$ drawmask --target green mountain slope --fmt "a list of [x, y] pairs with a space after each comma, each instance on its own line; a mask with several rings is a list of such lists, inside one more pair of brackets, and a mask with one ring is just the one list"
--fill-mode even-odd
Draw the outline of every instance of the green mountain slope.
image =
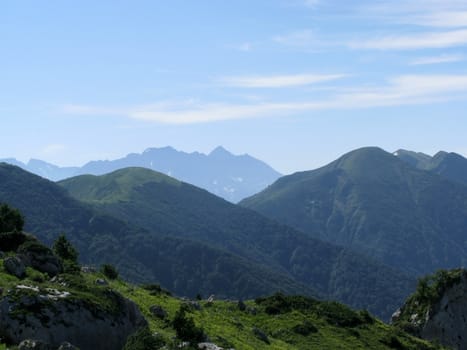
[[127, 222], [154, 232], [164, 232], [173, 237], [189, 238], [232, 253], [250, 261], [270, 267], [285, 274], [296, 281], [317, 291], [321, 297], [336, 299], [359, 308], [365, 308], [387, 319], [413, 285], [413, 280], [401, 273], [366, 257], [312, 238], [288, 227], [276, 223], [254, 212], [229, 203], [203, 190], [155, 172], [141, 168], [128, 168], [100, 176], [81, 176], [62, 181], [60, 185], [67, 189], [73, 196], [92, 205], [100, 211], [121, 218]]
[[283, 272], [271, 269], [221, 249], [187, 239], [175, 238], [133, 227], [123, 221], [97, 211], [90, 206], [76, 200], [58, 185], [13, 166], [0, 163], [0, 200], [20, 209], [26, 218], [26, 230], [34, 234], [44, 242], [49, 245], [64, 231], [81, 253], [81, 262], [89, 264], [111, 263], [118, 267], [123, 276], [134, 282], [157, 282], [181, 295], [190, 295], [214, 293], [224, 297], [238, 297], [249, 298], [282, 290], [289, 293], [316, 294], [311, 288], [305, 286]]
[[465, 233], [467, 229], [467, 187], [443, 179], [439, 176], [410, 166], [393, 155], [377, 148], [364, 148], [349, 153], [326, 166], [316, 170], [298, 173], [282, 178], [262, 192], [241, 202], [244, 207], [250, 208], [278, 221], [330, 242], [354, 249], [378, 259], [389, 265], [416, 275], [433, 271], [439, 268], [455, 267], [464, 265], [467, 254]]

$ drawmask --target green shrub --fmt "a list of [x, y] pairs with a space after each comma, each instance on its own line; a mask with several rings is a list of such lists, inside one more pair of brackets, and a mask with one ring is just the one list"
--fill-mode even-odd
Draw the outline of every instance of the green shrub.
[[117, 270], [113, 265], [109, 264], [103, 264], [101, 267], [101, 271], [104, 275], [106, 277], [111, 280], [114, 280], [118, 278], [119, 274]]
[[21, 213], [16, 209], [12, 208], [6, 204], [0, 204], [0, 233], [11, 232], [15, 231], [20, 232], [23, 230], [24, 223], [24, 219]]
[[301, 324], [299, 324], [293, 327], [292, 329], [294, 333], [299, 334], [304, 336], [308, 336], [309, 334], [318, 332], [318, 330], [310, 321], [306, 320]]
[[164, 340], [159, 334], [152, 335], [148, 327], [145, 327], [140, 329], [128, 338], [123, 350], [156, 350], [162, 348], [166, 344]]
[[23, 233], [18, 231], [14, 231], [10, 232], [4, 232], [0, 233], [0, 250], [3, 251], [7, 252], [12, 251], [16, 251], [20, 245], [22, 245], [27, 240], [27, 236]]
[[64, 261], [70, 261], [76, 263], [77, 263], [78, 256], [78, 252], [77, 251], [67, 239], [64, 234], [61, 234], [55, 241], [52, 248], [53, 252]]
[[162, 294], [166, 295], [171, 296], [171, 293], [167, 290], [163, 288], [158, 284], [145, 284], [140, 286], [144, 289], [150, 292], [148, 293], [153, 296]]
[[174, 319], [172, 323], [175, 330], [177, 336], [180, 340], [187, 341], [191, 343], [195, 343], [202, 342], [205, 338], [204, 332], [202, 328], [196, 327], [193, 318], [186, 316], [187, 306], [183, 304], [176, 313]]

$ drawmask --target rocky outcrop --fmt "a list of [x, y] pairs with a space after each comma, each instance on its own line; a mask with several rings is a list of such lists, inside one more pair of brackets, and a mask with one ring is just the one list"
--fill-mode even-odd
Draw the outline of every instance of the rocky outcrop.
[[29, 241], [21, 246], [18, 250], [18, 257], [23, 261], [26, 266], [29, 266], [41, 272], [46, 273], [50, 276], [55, 276], [60, 273], [63, 269], [62, 264], [59, 258], [53, 254], [53, 253], [50, 249], [35, 241]]
[[0, 327], [4, 339], [13, 344], [17, 344], [27, 339], [32, 339], [36, 342], [46, 344], [56, 349], [68, 342], [81, 349], [120, 350], [125, 344], [127, 337], [141, 327], [147, 325], [137, 306], [131, 301], [112, 291], [108, 290], [108, 299], [110, 303], [105, 308], [67, 292], [49, 288], [44, 289], [34, 286], [19, 285], [14, 289], [9, 291], [0, 301]]
[[401, 325], [413, 334], [427, 340], [436, 341], [451, 348], [461, 350], [467, 350], [467, 271], [463, 270], [457, 270], [454, 277], [444, 274], [448, 277], [443, 284], [436, 285], [436, 281], [432, 284], [432, 288], [437, 290], [438, 294], [426, 305], [424, 305], [424, 299], [415, 297], [411, 300], [393, 315], [393, 323]]
[[4, 267], [6, 271], [10, 274], [20, 278], [24, 277], [25, 273], [25, 266], [24, 264], [19, 258], [15, 257], [7, 257], [3, 262]]
[[455, 348], [461, 350], [467, 349], [467, 278], [464, 276], [460, 282], [445, 291], [441, 299], [428, 311], [426, 315], [420, 315], [425, 318], [419, 335], [423, 338], [430, 340], [437, 340], [441, 343]]

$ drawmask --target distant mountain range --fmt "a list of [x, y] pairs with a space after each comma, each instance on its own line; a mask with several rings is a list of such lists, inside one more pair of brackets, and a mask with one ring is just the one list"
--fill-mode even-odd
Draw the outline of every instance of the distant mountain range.
[[415, 276], [432, 272], [437, 269], [464, 266], [467, 262], [467, 187], [462, 184], [467, 178], [463, 178], [463, 170], [467, 164], [467, 160], [457, 155], [442, 152], [434, 157], [412, 152], [398, 151], [394, 155], [377, 148], [363, 148], [349, 153], [328, 165], [316, 170], [301, 172], [281, 178], [262, 192], [242, 201], [240, 205], [255, 210], [272, 219], [295, 228], [310, 235], [373, 257], [393, 267], [407, 272]]
[[28, 171], [53, 181], [57, 181], [82, 174], [103, 175], [119, 169], [130, 167], [142, 167], [158, 171], [175, 178], [205, 189], [214, 194], [235, 203], [244, 198], [252, 195], [265, 188], [282, 175], [265, 163], [248, 155], [234, 155], [220, 146], [207, 155], [197, 152], [189, 153], [178, 151], [171, 147], [157, 148], [149, 148], [141, 154], [131, 153], [121, 159], [92, 161], [81, 167], [60, 167], [34, 158], [25, 164], [12, 158], [6, 159], [0, 159], [0, 162], [4, 162], [18, 166]]

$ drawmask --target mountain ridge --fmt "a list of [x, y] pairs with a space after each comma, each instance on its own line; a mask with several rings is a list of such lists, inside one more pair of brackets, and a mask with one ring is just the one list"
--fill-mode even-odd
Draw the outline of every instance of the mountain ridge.
[[141, 153], [129, 153], [124, 157], [113, 160], [103, 160], [91, 161], [80, 167], [59, 167], [43, 161], [32, 159], [26, 164], [11, 158], [0, 160], [17, 166], [53, 181], [59, 181], [70, 177], [87, 174], [94, 175], [102, 175], [119, 169], [136, 166], [158, 171], [205, 189], [232, 202], [236, 202], [259, 191], [277, 179], [281, 174], [264, 162], [247, 154], [239, 155], [234, 155], [220, 145], [207, 154], [196, 152], [189, 153], [177, 150], [170, 146], [158, 148], [148, 148]]
[[[378, 148], [368, 147], [349, 152], [331, 163], [319, 169], [292, 174], [281, 178], [260, 193], [242, 201], [240, 205], [256, 210], [266, 216], [333, 243], [348, 247], [381, 260], [393, 267], [402, 269], [414, 275], [429, 273], [438, 268], [453, 268], [464, 264], [466, 253], [463, 242], [463, 233], [467, 225], [467, 188], [431, 172], [420, 170], [395, 156]], [[414, 251], [414, 247], [420, 248]]]

